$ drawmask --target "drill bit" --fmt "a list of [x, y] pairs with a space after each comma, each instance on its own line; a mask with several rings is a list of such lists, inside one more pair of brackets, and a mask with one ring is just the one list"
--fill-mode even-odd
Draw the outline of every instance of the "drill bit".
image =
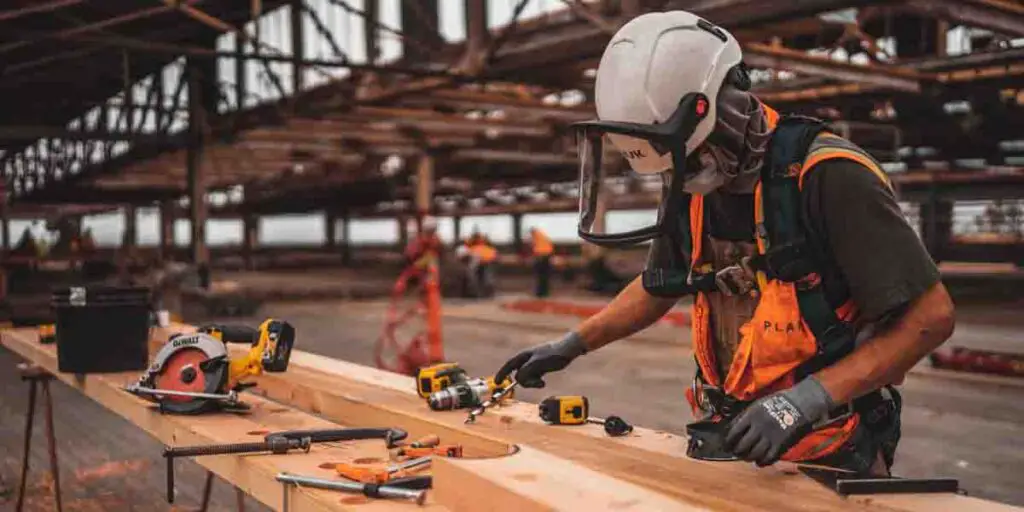
[[493, 393], [491, 398], [470, 412], [464, 423], [469, 424], [474, 423], [477, 416], [484, 413], [487, 408], [497, 403], [509, 393], [518, 385], [518, 381], [513, 379], [508, 387], [506, 387]]

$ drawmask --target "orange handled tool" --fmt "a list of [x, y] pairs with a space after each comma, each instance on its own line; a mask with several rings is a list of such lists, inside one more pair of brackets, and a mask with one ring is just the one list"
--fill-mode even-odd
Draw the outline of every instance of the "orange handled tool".
[[429, 447], [408, 447], [399, 448], [397, 452], [397, 456], [414, 457], [412, 458], [423, 457], [433, 455], [438, 456], [459, 458], [463, 456], [463, 450], [461, 445], [441, 445]]
[[425, 456], [389, 466], [386, 469], [361, 467], [343, 463], [336, 464], [335, 469], [339, 475], [352, 480], [364, 483], [372, 483], [381, 484], [389, 481], [392, 477], [411, 469], [429, 464], [431, 461], [431, 456]]

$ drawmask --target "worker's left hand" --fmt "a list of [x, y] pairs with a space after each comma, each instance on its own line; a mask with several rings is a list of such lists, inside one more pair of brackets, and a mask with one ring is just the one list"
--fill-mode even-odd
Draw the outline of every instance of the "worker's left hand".
[[790, 448], [811, 431], [813, 425], [821, 419], [825, 418], [834, 405], [829, 394], [815, 377], [811, 376], [789, 389], [761, 398], [749, 406], [733, 420], [726, 434], [725, 448], [741, 459], [754, 462], [759, 466], [773, 465]]
[[520, 386], [527, 388], [542, 388], [546, 385], [542, 378], [545, 374], [563, 369], [576, 358], [587, 352], [586, 346], [579, 334], [571, 331], [559, 341], [542, 345], [520, 352], [504, 363], [495, 375], [494, 382], [504, 382], [514, 371], [515, 377]]

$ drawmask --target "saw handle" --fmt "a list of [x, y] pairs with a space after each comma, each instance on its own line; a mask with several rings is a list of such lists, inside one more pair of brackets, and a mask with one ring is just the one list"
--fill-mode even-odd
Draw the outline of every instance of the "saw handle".
[[230, 325], [214, 324], [201, 327], [200, 331], [211, 335], [219, 339], [225, 343], [239, 343], [256, 344], [259, 340], [260, 333], [258, 329], [249, 326], [239, 325]]

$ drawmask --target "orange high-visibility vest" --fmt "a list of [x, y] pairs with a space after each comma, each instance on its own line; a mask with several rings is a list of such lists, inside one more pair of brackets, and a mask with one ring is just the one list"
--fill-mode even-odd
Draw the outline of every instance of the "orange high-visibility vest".
[[550, 256], [554, 251], [554, 247], [552, 242], [548, 236], [538, 229], [532, 233], [532, 248], [534, 256]]
[[498, 253], [496, 248], [486, 243], [478, 243], [470, 246], [470, 252], [476, 256], [482, 263], [492, 263], [497, 259]]
[[[693, 346], [703, 381], [709, 385], [719, 387], [729, 396], [742, 401], [750, 401], [791, 387], [796, 381], [798, 368], [819, 355], [819, 345], [800, 308], [797, 283], [770, 278], [762, 271], [757, 271], [757, 293], [759, 301], [752, 318], [740, 328], [741, 339], [725, 375], [719, 375], [709, 322], [710, 314], [709, 300], [705, 292], [696, 292], [692, 320]], [[889, 186], [889, 181], [879, 165], [857, 146], [831, 133], [821, 131], [810, 145], [802, 162], [787, 169], [788, 176], [796, 177], [796, 187], [802, 188], [805, 177], [821, 162], [837, 158], [854, 160], [873, 172]], [[849, 440], [860, 421], [859, 414], [854, 413], [836, 419], [806, 436], [781, 457], [789, 461], [812, 460], [831, 454]], [[711, 270], [701, 263], [704, 222], [704, 203], [702, 195], [693, 195], [690, 200], [688, 215], [691, 246], [691, 268]], [[765, 226], [765, 207], [763, 183], [759, 182], [755, 190], [755, 217], [758, 253], [763, 256], [769, 248], [768, 232]], [[857, 312], [849, 300], [834, 312], [839, 320], [852, 322]], [[770, 126], [774, 128], [780, 118], [775, 111], [765, 106]], [[687, 398], [696, 411], [698, 405], [689, 391]]]

